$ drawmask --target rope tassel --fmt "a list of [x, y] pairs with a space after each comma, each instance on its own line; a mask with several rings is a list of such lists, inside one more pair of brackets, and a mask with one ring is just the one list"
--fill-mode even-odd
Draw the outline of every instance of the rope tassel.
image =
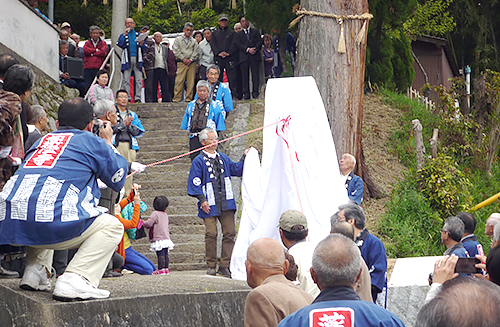
[[358, 45], [364, 40], [366, 32], [367, 21], [364, 21], [364, 22], [361, 29], [360, 30], [357, 35], [355, 41]]
[[340, 34], [338, 47], [337, 51], [340, 53], [346, 53], [346, 49], [344, 32], [343, 21], [341, 17], [340, 19], [339, 17], [338, 22], [341, 27], [341, 32]]

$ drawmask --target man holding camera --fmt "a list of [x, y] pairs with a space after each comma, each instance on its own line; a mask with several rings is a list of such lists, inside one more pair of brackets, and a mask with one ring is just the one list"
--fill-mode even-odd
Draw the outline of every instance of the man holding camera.
[[115, 191], [119, 191], [124, 185], [128, 166], [127, 161], [112, 146], [112, 129], [109, 123], [100, 122], [99, 137], [91, 133], [94, 123], [92, 106], [82, 98], [75, 98], [62, 102], [58, 111], [58, 130], [39, 139], [27, 153], [22, 165], [8, 181], [0, 194], [0, 238], [4, 244], [27, 245], [27, 265], [20, 286], [23, 290], [51, 291], [50, 272], [53, 250], [78, 249], [65, 271], [57, 280], [53, 295], [53, 299], [65, 301], [108, 298], [109, 291], [97, 288], [109, 261], [123, 234], [123, 226], [116, 218], [104, 212], [97, 204], [100, 194], [97, 182], [98, 178]]

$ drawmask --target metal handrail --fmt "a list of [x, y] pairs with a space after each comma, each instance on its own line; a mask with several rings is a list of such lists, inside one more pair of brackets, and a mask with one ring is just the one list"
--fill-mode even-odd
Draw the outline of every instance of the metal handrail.
[[[108, 54], [107, 55], [103, 63], [99, 69], [100, 70], [102, 70], [105, 66], [109, 60], [110, 57], [115, 50], [116, 49], [112, 47]], [[110, 77], [108, 81], [109, 86], [111, 84], [114, 71], [114, 57], [112, 57], [112, 62], [113, 60], [111, 67], [112, 67], [110, 73], [108, 74]], [[90, 87], [94, 84], [97, 78], [97, 76], [95, 76], [85, 95], [84, 99], [88, 100], [88, 96], [90, 91]]]

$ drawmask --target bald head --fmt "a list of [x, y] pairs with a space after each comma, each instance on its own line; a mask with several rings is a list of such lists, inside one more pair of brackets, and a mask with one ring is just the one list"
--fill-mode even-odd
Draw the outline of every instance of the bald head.
[[498, 303], [500, 303], [500, 287], [486, 280], [471, 277], [459, 276], [444, 283], [441, 292], [421, 309], [416, 320], [416, 327], [457, 327], [466, 326], [489, 327], [497, 326], [500, 319], [500, 310], [498, 310]]
[[254, 288], [262, 284], [263, 281], [270, 276], [279, 274], [283, 275], [287, 272], [289, 265], [288, 261], [286, 261], [284, 251], [282, 245], [275, 240], [268, 238], [261, 238], [250, 245], [247, 252], [247, 259], [245, 263], [247, 275], [247, 283], [250, 287]]
[[359, 250], [353, 240], [339, 234], [331, 234], [318, 244], [313, 254], [312, 267], [311, 272], [315, 281], [320, 289], [335, 286], [348, 286], [353, 287], [359, 276], [361, 269], [361, 255]]
[[261, 238], [250, 245], [247, 252], [247, 260], [255, 267], [259, 269], [268, 270], [273, 270], [275, 269], [282, 270], [284, 266], [285, 257], [282, 245], [274, 239], [266, 238]]

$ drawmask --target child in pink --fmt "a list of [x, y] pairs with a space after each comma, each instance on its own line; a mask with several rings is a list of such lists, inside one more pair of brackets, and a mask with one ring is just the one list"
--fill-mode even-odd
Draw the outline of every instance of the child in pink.
[[165, 212], [169, 204], [168, 199], [164, 196], [156, 196], [153, 202], [153, 208], [155, 209], [148, 220], [144, 222], [143, 227], [150, 229], [149, 234], [149, 241], [151, 242], [150, 249], [151, 251], [156, 252], [158, 260], [158, 269], [152, 273], [156, 275], [163, 274], [169, 274], [169, 257], [168, 255], [169, 251], [173, 249], [174, 245], [170, 239], [169, 228], [169, 219], [167, 213]]

